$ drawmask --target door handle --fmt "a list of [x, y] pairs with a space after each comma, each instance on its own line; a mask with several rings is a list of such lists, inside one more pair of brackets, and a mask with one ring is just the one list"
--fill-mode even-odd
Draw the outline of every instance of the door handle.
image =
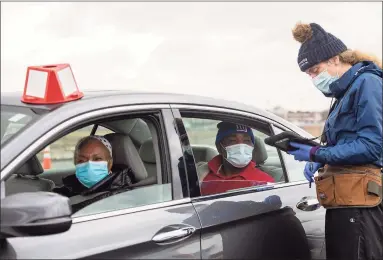
[[194, 227], [190, 226], [191, 227], [183, 227], [175, 230], [169, 231], [161, 232], [155, 235], [152, 239], [153, 242], [160, 243], [169, 242], [175, 240], [182, 239], [180, 238], [185, 238], [189, 236], [194, 233], [196, 229]]
[[304, 197], [297, 203], [296, 207], [301, 210], [304, 211], [313, 211], [319, 208], [320, 208], [321, 204], [320, 206], [319, 202], [316, 197], [308, 196], [309, 197]]

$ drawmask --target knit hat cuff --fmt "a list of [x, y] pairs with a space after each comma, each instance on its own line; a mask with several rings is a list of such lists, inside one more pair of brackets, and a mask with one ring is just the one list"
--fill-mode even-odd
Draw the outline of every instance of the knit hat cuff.
[[298, 64], [302, 72], [303, 72], [315, 65], [319, 64], [320, 62], [325, 61], [347, 50], [347, 48], [345, 44], [340, 40], [336, 39], [331, 42], [327, 44], [313, 50], [311, 50], [298, 56]]

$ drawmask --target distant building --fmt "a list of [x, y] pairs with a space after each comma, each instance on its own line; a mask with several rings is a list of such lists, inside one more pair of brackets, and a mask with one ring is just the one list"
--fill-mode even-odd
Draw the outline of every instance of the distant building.
[[324, 119], [323, 116], [323, 112], [311, 111], [290, 111], [286, 110], [281, 107], [277, 107], [273, 108], [270, 112], [278, 116], [283, 118], [288, 121], [296, 125], [300, 126], [318, 124], [323, 124]]
[[287, 120], [292, 123], [298, 125], [306, 125], [317, 124], [322, 122], [322, 116], [320, 112], [304, 111], [298, 111], [296, 112], [290, 111], [287, 112], [286, 120]]
[[270, 112], [282, 118], [286, 119], [287, 115], [287, 113], [288, 111], [283, 108], [279, 106], [275, 107], [271, 110], [267, 110]]
[[327, 117], [328, 112], [326, 111], [316, 112], [318, 111], [290, 111], [283, 108], [278, 106], [268, 111], [298, 126], [314, 136], [320, 136], [323, 130], [324, 123]]

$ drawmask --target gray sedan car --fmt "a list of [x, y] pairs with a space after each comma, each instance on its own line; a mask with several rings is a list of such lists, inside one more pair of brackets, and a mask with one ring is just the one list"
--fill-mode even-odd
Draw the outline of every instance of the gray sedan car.
[[[1, 93], [1, 210], [0, 259], [26, 259], [135, 258], [235, 259], [324, 259], [324, 209], [318, 206], [314, 185], [310, 188], [303, 175], [304, 163], [295, 161], [291, 156], [264, 143], [264, 138], [286, 130], [296, 132], [302, 136], [312, 138], [310, 134], [271, 113], [238, 103], [196, 96], [158, 93], [137, 93], [118, 91], [86, 91], [82, 99], [65, 103], [46, 105], [25, 104], [20, 101], [21, 93]], [[52, 192], [53, 187], [62, 185], [63, 178], [74, 174], [73, 154], [76, 141], [82, 137], [95, 134], [105, 136], [113, 145], [113, 162], [129, 166], [134, 171], [136, 182], [129, 190], [94, 201], [76, 212], [71, 212], [71, 206], [75, 201], [87, 199], [85, 194], [67, 198]], [[216, 124], [223, 120], [247, 125], [253, 130], [255, 137], [253, 160], [260, 169], [274, 178], [275, 182], [262, 185], [231, 189], [215, 194], [201, 195], [202, 176], [199, 167], [219, 154], [215, 146]]]

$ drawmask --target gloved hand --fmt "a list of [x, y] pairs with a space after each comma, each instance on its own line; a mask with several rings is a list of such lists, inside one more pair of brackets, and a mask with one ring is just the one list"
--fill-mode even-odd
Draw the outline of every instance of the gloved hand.
[[295, 148], [298, 148], [298, 150], [286, 152], [289, 154], [294, 155], [294, 159], [300, 161], [310, 161], [310, 151], [312, 147], [313, 146], [298, 143], [292, 142], [290, 142], [290, 145]]
[[314, 182], [314, 175], [318, 170], [319, 168], [323, 167], [323, 164], [314, 162], [307, 162], [304, 169], [304, 175], [307, 180], [311, 183], [312, 182]]

